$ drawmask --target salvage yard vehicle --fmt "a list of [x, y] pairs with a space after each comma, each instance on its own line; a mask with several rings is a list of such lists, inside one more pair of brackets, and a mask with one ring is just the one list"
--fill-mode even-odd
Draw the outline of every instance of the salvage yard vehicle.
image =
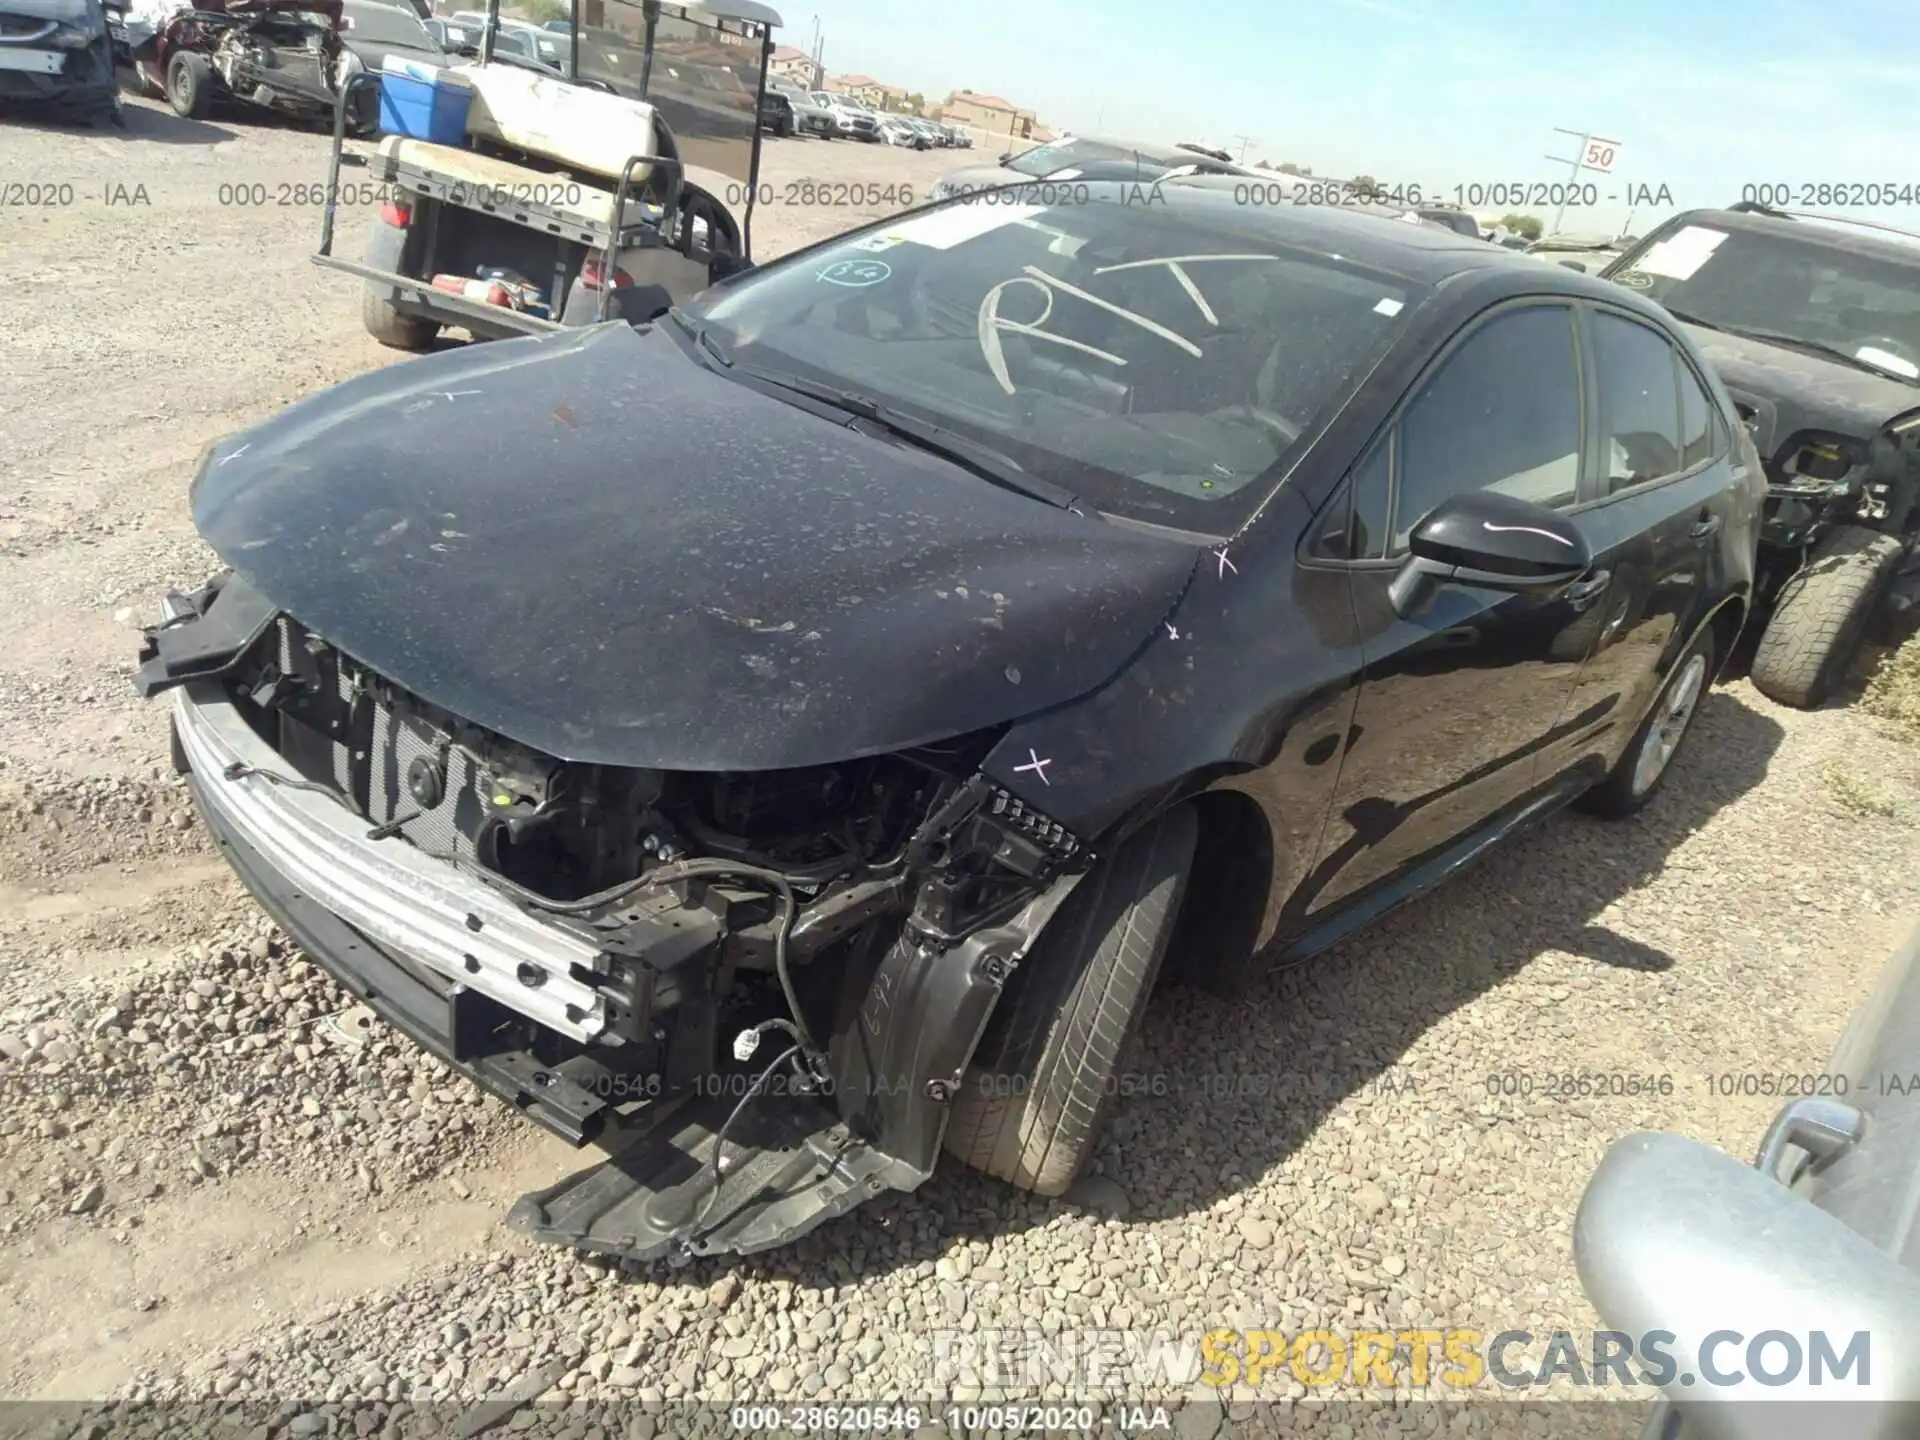
[[[1779, 1084], [1786, 1099], [1762, 1139], [1752, 1166], [1679, 1134], [1644, 1132], [1616, 1141], [1587, 1186], [1574, 1226], [1574, 1249], [1583, 1288], [1607, 1325], [1633, 1336], [1666, 1335], [1665, 1396], [1646, 1421], [1641, 1440], [1776, 1440], [1805, 1435], [1830, 1440], [1873, 1440], [1915, 1434], [1920, 1407], [1920, 1216], [1913, 1199], [1920, 1191], [1920, 931], [1900, 945], [1821, 1072], [1798, 1077], [1738, 1076], [1744, 1082]], [[1797, 1364], [1776, 1340], [1757, 1358], [1749, 1342], [1771, 1331], [1794, 1336], [1793, 1345], [1830, 1346], [1830, 1369]]]
[[54, 114], [118, 124], [121, 106], [114, 72], [115, 44], [108, 11], [99, 0], [0, 0], [0, 110], [23, 103]]
[[1756, 612], [1766, 622], [1752, 659], [1751, 679], [1769, 698], [1798, 707], [1819, 706], [1843, 680], [1883, 601], [1913, 599], [1892, 591], [1912, 560], [1920, 527], [1920, 238], [1874, 224], [1768, 210], [1747, 202], [1728, 209], [1687, 211], [1659, 227], [1600, 272], [1604, 277], [1659, 302], [1688, 328], [1723, 378], [1760, 450], [1769, 483]]
[[[486, 340], [611, 320], [646, 321], [748, 259], [762, 138], [754, 113], [779, 16], [757, 0], [715, 0], [661, 7], [604, 0], [606, 27], [584, 32], [563, 50], [576, 75], [548, 77], [489, 53], [501, 32], [484, 26], [479, 63], [451, 65], [434, 80], [470, 93], [462, 133], [431, 139], [389, 133], [369, 163], [375, 185], [388, 187], [359, 262], [333, 254], [336, 206], [325, 208], [316, 262], [362, 278], [364, 326], [381, 344], [424, 351], [445, 326], [459, 326]], [[336, 127], [327, 194], [338, 191], [345, 135]]]
[[190, 488], [194, 523], [228, 570], [167, 604], [143, 645], [139, 689], [171, 693], [175, 762], [233, 867], [298, 945], [404, 1033], [550, 1129], [610, 1158], [517, 1204], [510, 1222], [540, 1239], [630, 1256], [755, 1251], [781, 1244], [880, 1191], [920, 1186], [944, 1145], [971, 1166], [1042, 1194], [1062, 1194], [1094, 1153], [1122, 1053], [1162, 970], [1234, 994], [1276, 959], [1311, 955], [1568, 801], [1626, 816], [1657, 795], [1748, 603], [1763, 483], [1750, 440], [1687, 332], [1630, 292], [1430, 227], [1309, 206], [1267, 210], [1178, 186], [1147, 207], [1111, 183], [1069, 198], [926, 205], [731, 276], [663, 318], [446, 351], [349, 380], [208, 449]]
[[[201, 0], [191, 7], [146, 7], [144, 14], [159, 21], [131, 51], [137, 73], [184, 118], [200, 118], [219, 108], [250, 105], [309, 121], [332, 122], [347, 81], [366, 70], [378, 71], [389, 54], [439, 63], [445, 51], [410, 7], [360, 0]], [[348, 119], [355, 132], [370, 130], [376, 124], [372, 92], [361, 91]]]
[[1131, 180], [1146, 183], [1175, 176], [1223, 174], [1268, 179], [1269, 172], [1248, 169], [1188, 145], [1143, 143], [1113, 138], [1077, 136], [1002, 154], [995, 164], [974, 164], [941, 176], [933, 188], [934, 198], [998, 189], [1039, 179], [1104, 181]]

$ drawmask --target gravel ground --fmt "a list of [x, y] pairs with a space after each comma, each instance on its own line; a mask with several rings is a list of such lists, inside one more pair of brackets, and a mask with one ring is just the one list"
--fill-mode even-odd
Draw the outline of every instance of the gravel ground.
[[[1161, 1331], [1189, 1344], [1213, 1328], [1592, 1328], [1571, 1261], [1570, 1220], [1584, 1181], [1611, 1140], [1636, 1128], [1674, 1129], [1746, 1153], [1774, 1102], [1718, 1093], [1711, 1076], [1816, 1069], [1920, 899], [1920, 756], [1856, 710], [1785, 711], [1739, 681], [1713, 692], [1670, 788], [1647, 816], [1618, 826], [1562, 815], [1440, 892], [1233, 1006], [1175, 987], [1155, 999], [1093, 1180], [1070, 1203], [1027, 1197], [947, 1163], [919, 1195], [889, 1195], [783, 1251], [755, 1259], [623, 1267], [526, 1245], [499, 1224], [507, 1203], [580, 1160], [380, 1028], [275, 934], [209, 849], [165, 764], [161, 718], [130, 695], [131, 615], [211, 566], [186, 517], [183, 486], [199, 447], [296, 397], [394, 358], [361, 334], [353, 284], [310, 267], [312, 207], [222, 205], [220, 186], [318, 179], [324, 142], [294, 129], [189, 123], [135, 104], [128, 136], [14, 126], [4, 138], [13, 173], [75, 188], [72, 205], [0, 210], [0, 245], [13, 279], [0, 404], [0, 603], [11, 624], [0, 666], [0, 1395], [21, 1399], [255, 1401], [254, 1420], [314, 1434], [283, 1402], [367, 1403], [332, 1423], [363, 1435], [442, 1405], [541, 1396], [587, 1408], [540, 1412], [578, 1433], [647, 1433], [624, 1402], [1171, 1398], [1191, 1385], [1005, 1384], [952, 1362], [983, 1331]], [[1622, 1407], [1295, 1409], [1284, 1379], [1235, 1398], [1283, 1401], [1238, 1422], [1340, 1433], [1632, 1433]], [[954, 158], [789, 141], [768, 146], [768, 178], [929, 180]], [[851, 223], [861, 212], [776, 205], [761, 218], [759, 248], [774, 253]], [[1633, 1094], [1550, 1099], [1548, 1077], [1573, 1073], [1643, 1078]], [[1179, 1433], [1212, 1434], [1218, 1413], [1193, 1409]], [[108, 204], [116, 186], [143, 187], [149, 204]]]

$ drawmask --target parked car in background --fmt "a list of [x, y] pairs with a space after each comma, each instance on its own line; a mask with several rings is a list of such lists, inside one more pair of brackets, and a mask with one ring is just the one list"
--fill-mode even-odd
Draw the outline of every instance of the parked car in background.
[[1588, 273], [1597, 273], [1637, 242], [1631, 237], [1611, 237], [1600, 235], [1583, 235], [1564, 232], [1546, 236], [1527, 245], [1524, 252], [1551, 262]]
[[907, 117], [894, 115], [882, 115], [878, 117], [883, 140], [891, 145], [924, 150], [932, 148], [932, 140]]
[[449, 53], [467, 57], [475, 56], [479, 53], [480, 32], [450, 18], [432, 17], [423, 21], [424, 26], [436, 43]]
[[836, 136], [878, 143], [881, 138], [878, 120], [874, 115], [848, 97], [825, 91], [814, 91], [813, 98], [833, 115]]
[[1141, 143], [1113, 138], [1080, 136], [1002, 154], [995, 165], [970, 165], [942, 176], [932, 190], [936, 198], [999, 188], [1039, 178], [1066, 181], [1127, 179], [1149, 182], [1178, 174], [1226, 174], [1265, 178], [1267, 172], [1256, 172], [1181, 145]]
[[0, 108], [22, 104], [59, 116], [116, 124], [121, 116], [115, 72], [115, 41], [108, 12], [99, 0], [0, 0]]
[[[225, 10], [182, 10], [133, 54], [139, 75], [150, 85], [157, 76], [172, 109], [182, 117], [199, 118], [215, 111], [269, 110], [317, 124], [331, 125], [342, 86], [361, 70], [379, 70], [389, 54], [439, 65], [448, 52], [410, 5], [364, 0], [228, 0]], [[358, 133], [372, 130], [377, 121], [377, 93], [369, 88], [358, 92], [348, 123]]]
[[[540, 1239], [632, 1256], [766, 1250], [879, 1193], [928, 1180], [941, 1148], [1018, 1187], [1060, 1194], [1093, 1155], [1124, 1047], [1169, 954], [1189, 982], [1237, 992], [1271, 959], [1309, 956], [1570, 800], [1618, 817], [1653, 803], [1742, 619], [1762, 498], [1753, 444], [1687, 331], [1631, 292], [1452, 235], [1325, 207], [1260, 208], [1173, 185], [1150, 207], [1103, 183], [1061, 200], [1036, 186], [1001, 209], [956, 200], [895, 215], [719, 280], [651, 326], [608, 325], [427, 355], [319, 393], [209, 450], [188, 492], [197, 529], [231, 572], [168, 602], [142, 653], [141, 688], [172, 693], [176, 759], [233, 866], [300, 947], [424, 1046], [578, 1145], [603, 1135], [617, 1155], [520, 1201], [510, 1223]], [[422, 400], [486, 386], [488, 425]], [[455, 506], [451, 532], [395, 521]], [[752, 564], [715, 564], [713, 534]]]
[[[1574, 1226], [1574, 1251], [1583, 1287], [1606, 1326], [1636, 1336], [1665, 1331], [1671, 1368], [1657, 1378], [1667, 1396], [1645, 1423], [1642, 1440], [1778, 1440], [1794, 1435], [1870, 1440], [1912, 1434], [1920, 1400], [1920, 1206], [1920, 936], [1915, 932], [1897, 949], [1820, 1074], [1794, 1077], [1797, 1095], [1782, 1105], [1750, 1165], [1698, 1141], [1668, 1133], [1632, 1134], [1614, 1143], [1586, 1189]], [[1755, 1373], [1747, 1341], [1769, 1330], [1790, 1335], [1796, 1347], [1825, 1342], [1835, 1360], [1822, 1385], [1809, 1365], [1782, 1366], [1783, 1350], [1773, 1346], [1771, 1374]]]
[[760, 127], [778, 136], [789, 137], [799, 133], [799, 121], [789, 95], [775, 87], [769, 86], [764, 88], [759, 101], [758, 120]]
[[1656, 229], [1603, 270], [1604, 277], [1662, 305], [1689, 329], [1725, 381], [1761, 451], [1770, 485], [1755, 617], [1763, 623], [1750, 678], [1761, 691], [1781, 703], [1805, 707], [1821, 704], [1843, 679], [1877, 611], [1913, 560], [1920, 531], [1920, 239], [1882, 226], [1741, 206], [1684, 212]]
[[838, 132], [833, 109], [819, 102], [810, 92], [795, 86], [779, 84], [769, 80], [768, 89], [777, 91], [785, 98], [794, 118], [798, 133], [826, 138], [834, 138]]

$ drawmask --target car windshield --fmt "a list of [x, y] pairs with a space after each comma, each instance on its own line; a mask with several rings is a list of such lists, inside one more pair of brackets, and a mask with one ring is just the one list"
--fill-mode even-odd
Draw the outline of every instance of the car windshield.
[[992, 205], [957, 201], [865, 229], [762, 268], [681, 312], [734, 364], [849, 390], [1011, 456], [1025, 470], [1107, 512], [1208, 533], [1227, 534], [1257, 506], [1275, 476], [1391, 338], [1424, 290], [1321, 252], [1286, 247], [1237, 207], [1158, 209], [1123, 203], [1124, 191], [1098, 187], [1066, 204], [1021, 203], [1022, 191], [995, 191]]
[[1006, 167], [1038, 179], [1063, 169], [1091, 162], [1137, 161], [1147, 177], [1175, 167], [1194, 163], [1202, 157], [1168, 148], [1139, 147], [1081, 138], [1037, 146], [1014, 156], [1006, 162]]
[[1920, 378], [1920, 247], [1915, 247], [1911, 259], [1844, 249], [1821, 240], [1834, 234], [1809, 225], [1806, 237], [1689, 223], [1614, 261], [1606, 277], [1650, 296], [1684, 319], [1727, 330], [1777, 337], [1855, 357], [1865, 364], [1908, 379]]
[[405, 46], [432, 51], [439, 48], [430, 33], [414, 12], [387, 5], [354, 3], [350, 0], [343, 7], [343, 17], [351, 22], [346, 32], [350, 39], [375, 44]]

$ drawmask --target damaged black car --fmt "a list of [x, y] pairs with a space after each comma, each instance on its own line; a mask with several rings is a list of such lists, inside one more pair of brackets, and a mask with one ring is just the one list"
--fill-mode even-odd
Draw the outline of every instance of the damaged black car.
[[438, 353], [347, 381], [209, 449], [190, 490], [197, 528], [228, 567], [148, 630], [137, 683], [171, 695], [175, 761], [234, 868], [295, 941], [397, 1028], [533, 1119], [605, 1158], [515, 1206], [511, 1222], [539, 1238], [627, 1256], [756, 1251], [786, 1242], [880, 1191], [921, 1185], [942, 1151], [1020, 1187], [1061, 1194], [1092, 1158], [1124, 1048], [1162, 971], [1230, 994], [1434, 884], [1506, 834], [1571, 800], [1624, 816], [1656, 795], [1748, 604], [1762, 483], [1750, 440], [1689, 338], [1659, 310], [1612, 286], [1433, 228], [1308, 207], [1268, 213], [1196, 189], [1139, 204], [1131, 186], [925, 207], [734, 275], [658, 318]]
[[1662, 226], [1607, 267], [1603, 276], [1658, 301], [1688, 328], [1725, 383], [1766, 467], [1769, 489], [1759, 569], [1751, 679], [1769, 698], [1801, 708], [1818, 706], [1833, 694], [1877, 619], [1896, 637], [1919, 611], [1913, 561], [1920, 538], [1920, 238], [1874, 223], [1776, 211], [1746, 201], [1729, 209], [1688, 211]]

